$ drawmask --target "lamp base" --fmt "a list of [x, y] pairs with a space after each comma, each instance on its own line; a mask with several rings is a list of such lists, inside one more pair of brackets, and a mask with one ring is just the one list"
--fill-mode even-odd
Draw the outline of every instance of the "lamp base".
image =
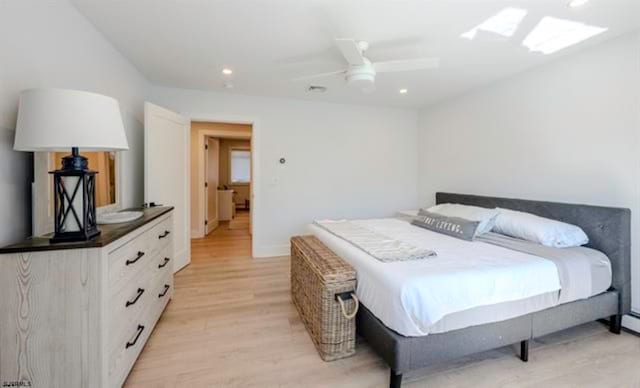
[[72, 154], [63, 158], [61, 169], [50, 172], [54, 177], [55, 227], [54, 236], [49, 240], [53, 243], [62, 242], [87, 241], [99, 235], [100, 231], [97, 226], [95, 203], [95, 178], [96, 172], [89, 170], [88, 159], [80, 155], [77, 147], [72, 147]]
[[100, 230], [96, 228], [95, 230], [89, 231], [85, 234], [84, 232], [66, 232], [54, 234], [54, 236], [50, 238], [50, 242], [53, 243], [76, 242], [86, 241], [90, 240], [97, 236], [101, 234]]

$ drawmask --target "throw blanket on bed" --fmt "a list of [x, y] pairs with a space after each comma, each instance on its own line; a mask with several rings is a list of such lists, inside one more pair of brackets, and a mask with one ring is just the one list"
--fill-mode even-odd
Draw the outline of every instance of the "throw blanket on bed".
[[314, 224], [334, 235], [344, 240], [378, 260], [385, 263], [423, 259], [436, 256], [436, 252], [424, 248], [420, 248], [408, 243], [394, 239], [371, 230], [354, 224], [346, 220], [322, 220], [320, 221], [314, 221]]

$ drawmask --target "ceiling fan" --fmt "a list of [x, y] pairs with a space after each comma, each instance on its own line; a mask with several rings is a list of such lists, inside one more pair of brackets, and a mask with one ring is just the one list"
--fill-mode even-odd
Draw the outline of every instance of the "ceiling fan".
[[438, 58], [423, 58], [400, 60], [396, 60], [377, 62], [373, 62], [364, 56], [369, 47], [369, 43], [365, 41], [357, 41], [354, 39], [335, 39], [336, 44], [349, 66], [345, 69], [295, 78], [292, 81], [303, 81], [320, 78], [339, 75], [344, 75], [347, 85], [359, 88], [365, 92], [371, 92], [375, 90], [375, 78], [378, 73], [411, 71], [438, 68], [440, 59]]

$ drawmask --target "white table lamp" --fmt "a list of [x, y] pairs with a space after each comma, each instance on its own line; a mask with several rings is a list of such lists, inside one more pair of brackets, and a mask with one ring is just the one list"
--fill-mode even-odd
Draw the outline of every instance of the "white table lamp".
[[71, 148], [72, 154], [63, 158], [61, 169], [51, 172], [54, 176], [55, 218], [55, 232], [52, 241], [78, 241], [91, 239], [100, 233], [97, 227], [95, 205], [95, 171], [89, 170], [87, 159], [79, 154], [79, 148], [92, 151], [109, 150], [127, 150], [128, 146], [118, 102], [113, 98], [89, 92], [59, 89], [32, 89], [21, 93], [14, 146], [14, 150], [40, 152], [63, 151]]

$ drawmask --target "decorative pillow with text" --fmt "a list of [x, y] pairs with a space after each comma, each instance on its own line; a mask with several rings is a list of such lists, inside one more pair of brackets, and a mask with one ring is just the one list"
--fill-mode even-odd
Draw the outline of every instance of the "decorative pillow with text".
[[439, 233], [465, 240], [472, 241], [476, 235], [480, 222], [457, 217], [449, 217], [434, 213], [421, 209], [417, 216], [413, 219], [411, 223], [416, 226]]

